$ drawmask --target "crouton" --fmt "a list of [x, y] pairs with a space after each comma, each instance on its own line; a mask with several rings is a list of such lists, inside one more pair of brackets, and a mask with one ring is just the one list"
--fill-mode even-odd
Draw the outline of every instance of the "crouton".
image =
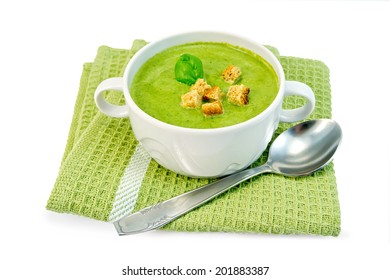
[[216, 115], [223, 114], [223, 110], [222, 103], [218, 100], [210, 103], [206, 103], [202, 105], [202, 111], [205, 117]]
[[200, 107], [202, 102], [202, 98], [201, 95], [199, 95], [198, 91], [194, 90], [191, 90], [191, 91], [185, 94], [181, 95], [181, 106], [184, 108], [198, 108]]
[[195, 90], [197, 91], [199, 95], [203, 96], [205, 90], [210, 89], [211, 89], [211, 86], [207, 84], [207, 82], [203, 79], [199, 78], [194, 85], [191, 86], [191, 90]]
[[239, 67], [233, 65], [229, 65], [224, 71], [222, 75], [224, 80], [228, 83], [230, 84], [234, 84], [239, 78], [241, 74], [241, 71]]
[[222, 100], [222, 98], [224, 95], [224, 94], [221, 89], [217, 86], [215, 86], [211, 88], [205, 90], [202, 99], [205, 101], [213, 101]]
[[250, 91], [250, 89], [244, 85], [242, 84], [240, 85], [236, 85], [230, 86], [228, 92], [227, 97], [228, 95], [228, 101], [233, 104], [240, 106], [246, 105], [249, 103], [249, 99], [248, 95]]

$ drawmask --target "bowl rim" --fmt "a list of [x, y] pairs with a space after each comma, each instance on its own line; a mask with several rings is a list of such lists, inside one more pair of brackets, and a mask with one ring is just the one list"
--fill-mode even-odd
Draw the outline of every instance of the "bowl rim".
[[[239, 131], [260, 122], [275, 111], [282, 102], [284, 94], [285, 84], [285, 77], [283, 69], [279, 61], [273, 53], [263, 45], [244, 36], [224, 31], [187, 31], [166, 36], [149, 43], [137, 52], [129, 61], [125, 69], [123, 77], [123, 88], [125, 100], [130, 112], [130, 118], [134, 114], [153, 125], [172, 132], [180, 132], [190, 134], [211, 134], [234, 131]], [[233, 125], [215, 128], [193, 128], [183, 127], [167, 123], [157, 119], [144, 112], [133, 100], [130, 93], [130, 83], [129, 78], [133, 78], [141, 66], [154, 55], [165, 49], [186, 43], [172, 44], [171, 41], [180, 40], [187, 37], [191, 39], [191, 36], [196, 38], [200, 36], [208, 37], [222, 37], [244, 42], [255, 47], [264, 53], [259, 53], [251, 49], [249, 49], [264, 58], [273, 68], [278, 78], [279, 88], [277, 95], [271, 104], [261, 113], [243, 122]], [[223, 42], [233, 44], [229, 41], [217, 40], [189, 40], [188, 38], [187, 43], [196, 42]], [[143, 61], [136, 70], [132, 70], [139, 60]], [[153, 53], [145, 59], [144, 55], [149, 53]], [[247, 46], [239, 46], [248, 49]], [[155, 49], [160, 50], [155, 52]]]

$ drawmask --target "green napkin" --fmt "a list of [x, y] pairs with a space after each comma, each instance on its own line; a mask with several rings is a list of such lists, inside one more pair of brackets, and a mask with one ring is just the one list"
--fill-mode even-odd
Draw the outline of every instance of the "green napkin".
[[[128, 118], [111, 118], [99, 112], [94, 103], [94, 91], [100, 82], [110, 77], [122, 76], [126, 64], [137, 51], [145, 45], [146, 41], [136, 40], [130, 50], [116, 49], [105, 46], [100, 47], [94, 62], [84, 64], [79, 90], [67, 143], [58, 176], [47, 204], [47, 209], [58, 212], [75, 214], [103, 221], [113, 222], [133, 212], [155, 203], [165, 200], [208, 183], [212, 179], [194, 179], [176, 174], [158, 165], [144, 150], [135, 138]], [[333, 163], [309, 177], [291, 178], [271, 174], [262, 175], [245, 182], [167, 225], [162, 229], [180, 231], [258, 232], [282, 234], [311, 234], [337, 236], [340, 231], [340, 211]], [[328, 67], [324, 63], [314, 60], [280, 56], [275, 48], [270, 48], [279, 58], [288, 80], [297, 80], [308, 84], [316, 94], [316, 109], [308, 119], [331, 118], [331, 99]], [[106, 97], [111, 103], [124, 104], [124, 99], [121, 92], [109, 91]], [[289, 97], [284, 102], [284, 108], [291, 108], [302, 105], [305, 100]], [[293, 124], [281, 124], [275, 134], [275, 137]], [[266, 151], [252, 166], [263, 164], [267, 157]]]

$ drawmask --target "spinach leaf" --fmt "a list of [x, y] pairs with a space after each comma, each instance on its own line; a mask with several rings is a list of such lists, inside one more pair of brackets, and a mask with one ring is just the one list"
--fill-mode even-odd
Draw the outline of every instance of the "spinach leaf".
[[188, 85], [192, 85], [195, 84], [196, 80], [199, 78], [203, 78], [203, 66], [201, 60], [197, 57], [193, 55], [189, 54], [185, 54], [181, 55], [175, 66], [175, 79], [180, 82]]

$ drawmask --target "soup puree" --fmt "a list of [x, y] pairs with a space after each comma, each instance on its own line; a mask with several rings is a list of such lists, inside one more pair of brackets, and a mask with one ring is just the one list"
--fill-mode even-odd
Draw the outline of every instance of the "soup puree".
[[[209, 42], [197, 42], [172, 47], [162, 51], [151, 58], [142, 66], [136, 74], [130, 87], [131, 96], [135, 103], [145, 112], [151, 116], [163, 122], [178, 126], [190, 128], [216, 128], [234, 125], [250, 119], [264, 111], [274, 100], [278, 91], [278, 79], [271, 65], [261, 57], [248, 50], [225, 43]], [[249, 105], [239, 106], [229, 103], [226, 97], [222, 101], [224, 110], [223, 114], [210, 117], [203, 116], [201, 108], [191, 109], [180, 107], [181, 95], [190, 91], [190, 86], [179, 82], [175, 78], [175, 65], [182, 54], [190, 54], [199, 58], [203, 65], [204, 78], [210, 86], [219, 86], [226, 95], [230, 86], [222, 77], [223, 71], [230, 65], [235, 65], [241, 69], [241, 77], [235, 84], [244, 84], [250, 88]]]

